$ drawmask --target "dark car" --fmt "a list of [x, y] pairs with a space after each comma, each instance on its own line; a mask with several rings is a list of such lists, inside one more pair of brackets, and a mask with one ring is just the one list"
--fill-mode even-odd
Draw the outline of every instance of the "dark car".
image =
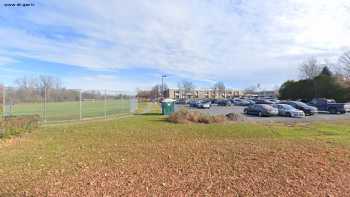
[[192, 100], [194, 101], [190, 101], [189, 103], [189, 107], [194, 107], [195, 108], [199, 107], [200, 101]]
[[278, 115], [278, 109], [275, 108], [270, 105], [264, 104], [254, 104], [249, 106], [244, 109], [244, 113], [250, 115], [256, 115], [260, 117], [265, 116], [274, 116]]
[[313, 115], [318, 112], [317, 108], [306, 104], [302, 102], [298, 101], [283, 101], [278, 104], [286, 104], [291, 106], [304, 112], [306, 116], [310, 115]]
[[219, 100], [217, 99], [210, 99], [211, 103], [212, 104], [216, 105], [217, 104]]
[[217, 102], [218, 106], [231, 106], [232, 104], [230, 100], [220, 100]]
[[350, 112], [350, 104], [348, 103], [335, 103], [337, 102], [333, 99], [318, 98], [314, 99], [310, 102], [309, 101], [309, 105], [316, 107], [319, 111], [326, 111], [332, 114], [343, 113]]
[[185, 99], [177, 99], [175, 103], [178, 104], [179, 104], [183, 105], [188, 103], [189, 102]]

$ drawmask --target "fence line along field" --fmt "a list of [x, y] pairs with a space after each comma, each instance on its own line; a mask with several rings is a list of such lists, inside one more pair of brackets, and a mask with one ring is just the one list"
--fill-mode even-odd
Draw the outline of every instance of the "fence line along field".
[[1, 112], [2, 117], [3, 116], [39, 115], [41, 121], [61, 121], [78, 120], [88, 118], [108, 117], [111, 116], [129, 113], [134, 111], [136, 107], [136, 99], [135, 101], [131, 95], [124, 95], [119, 92], [95, 91], [85, 92], [77, 90], [70, 90], [70, 92], [74, 93], [74, 97], [65, 97], [64, 92], [59, 95], [60, 91], [54, 95], [42, 91], [38, 91], [33, 94], [24, 95], [18, 90], [12, 90], [1, 96], [3, 96], [3, 106]]
[[[42, 119], [46, 118], [47, 121], [72, 120], [76, 119], [80, 119], [80, 101], [71, 101], [69, 102], [49, 102], [45, 104], [41, 103], [23, 103], [15, 104], [9, 107], [6, 111], [10, 111], [11, 115], [17, 116], [20, 115], [39, 115]], [[96, 101], [82, 101], [82, 118], [102, 117], [106, 114], [106, 115], [110, 115], [126, 113], [130, 112], [130, 99], [122, 99], [118, 100], [111, 100], [106, 103], [100, 100]], [[46, 107], [46, 112], [44, 111]]]

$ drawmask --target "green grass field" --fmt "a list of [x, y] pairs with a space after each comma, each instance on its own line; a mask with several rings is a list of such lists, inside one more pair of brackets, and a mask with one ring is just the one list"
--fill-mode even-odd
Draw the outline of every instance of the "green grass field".
[[[78, 120], [79, 120], [80, 116], [80, 104], [77, 100], [72, 102], [48, 102], [46, 106], [46, 120], [49, 121]], [[42, 103], [22, 103], [13, 105], [12, 109], [12, 115], [39, 115], [43, 120], [44, 116], [44, 112], [43, 111], [44, 107]], [[82, 118], [103, 117], [105, 113], [105, 106], [103, 101], [97, 100], [99, 101], [82, 101]], [[130, 111], [130, 100], [126, 99], [121, 100], [108, 100], [106, 104], [106, 109], [107, 115], [113, 115], [129, 113]]]
[[149, 195], [164, 196], [282, 196], [341, 196], [349, 192], [350, 170], [350, 122], [339, 122], [300, 123], [289, 125], [284, 124], [232, 123], [207, 125], [201, 124], [175, 124], [167, 122], [159, 113], [157, 105], [151, 105], [149, 113], [121, 119], [80, 122], [73, 124], [47, 125], [20, 137], [0, 143], [0, 196], [145, 196]]

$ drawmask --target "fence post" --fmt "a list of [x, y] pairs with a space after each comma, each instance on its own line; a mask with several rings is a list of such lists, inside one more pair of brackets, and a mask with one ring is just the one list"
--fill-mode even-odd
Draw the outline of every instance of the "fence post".
[[38, 91], [40, 95], [40, 106], [41, 108], [40, 107], [41, 111], [41, 116], [40, 117], [42, 122], [44, 122], [44, 96], [41, 88], [38, 88], [37, 92]]
[[80, 109], [79, 107], [80, 113], [79, 111], [80, 118], [78, 119], [82, 120], [82, 90], [80, 90], [79, 101]]
[[47, 122], [47, 116], [46, 118], [47, 114], [47, 87], [45, 87], [44, 92], [44, 122]]
[[104, 97], [104, 116], [106, 120], [107, 118], [107, 107], [106, 109], [107, 105], [107, 91], [105, 88]]
[[2, 111], [3, 109], [3, 119], [7, 118], [6, 117], [6, 88], [7, 87], [3, 86], [3, 106], [1, 107], [3, 107]]

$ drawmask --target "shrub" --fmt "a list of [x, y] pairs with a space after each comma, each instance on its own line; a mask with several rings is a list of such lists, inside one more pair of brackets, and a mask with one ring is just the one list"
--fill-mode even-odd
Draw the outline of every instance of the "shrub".
[[188, 123], [189, 121], [187, 119], [187, 111], [183, 110], [181, 110], [179, 111], [174, 113], [169, 116], [168, 119], [170, 122], [179, 123]]
[[35, 115], [30, 115], [32, 116], [13, 116], [7, 117], [3, 120], [0, 121], [0, 138], [16, 135], [18, 135], [22, 133], [30, 132], [34, 129], [38, 127], [39, 121], [39, 116]]
[[189, 111], [185, 109], [183, 109], [179, 111], [174, 113], [168, 117], [168, 121], [175, 123], [199, 123], [208, 124], [217, 123], [221, 123], [225, 122], [226, 119], [225, 116], [220, 115], [218, 116], [212, 116], [198, 112], [199, 111]]
[[230, 114], [226, 114], [226, 118], [231, 121], [245, 121], [246, 119], [246, 117], [241, 114], [237, 113], [228, 113]]
[[222, 123], [226, 121], [226, 117], [223, 115], [218, 115], [216, 116], [211, 116], [212, 118], [212, 122], [217, 123]]

